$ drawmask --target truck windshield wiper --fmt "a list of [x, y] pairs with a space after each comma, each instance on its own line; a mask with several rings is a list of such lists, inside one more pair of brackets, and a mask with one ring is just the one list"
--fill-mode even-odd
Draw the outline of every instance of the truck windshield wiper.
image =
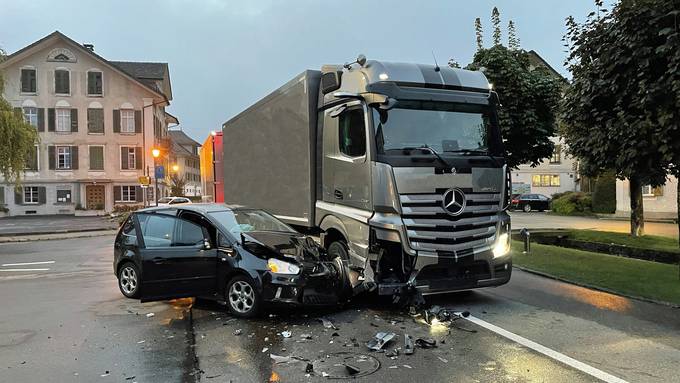
[[450, 168], [451, 168], [451, 165], [433, 149], [433, 148], [426, 144], [424, 144], [418, 147], [405, 147], [398, 150], [402, 150], [407, 151], [418, 150], [426, 150], [428, 151], [436, 157], [445, 167]]

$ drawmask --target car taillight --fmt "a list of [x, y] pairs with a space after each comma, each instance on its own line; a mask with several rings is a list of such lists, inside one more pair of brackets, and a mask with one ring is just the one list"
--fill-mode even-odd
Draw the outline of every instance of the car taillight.
[[520, 202], [519, 201], [518, 199], [517, 199], [513, 199], [511, 202], [515, 204]]

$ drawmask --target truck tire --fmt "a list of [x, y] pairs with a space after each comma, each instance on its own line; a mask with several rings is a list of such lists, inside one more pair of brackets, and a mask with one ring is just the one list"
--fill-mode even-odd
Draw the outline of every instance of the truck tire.
[[244, 275], [237, 275], [230, 280], [225, 291], [225, 299], [228, 309], [234, 316], [242, 318], [251, 318], [256, 316], [259, 312], [261, 304], [261, 295], [255, 284], [251, 278]]
[[349, 253], [347, 244], [343, 241], [333, 241], [328, 248], [328, 254], [330, 259], [334, 260], [335, 264], [338, 269], [338, 282], [339, 286], [338, 297], [339, 301], [345, 301], [352, 297], [352, 287], [349, 276]]
[[338, 257], [349, 264], [349, 252], [347, 244], [343, 240], [338, 240], [331, 243], [328, 247], [328, 252], [330, 259], [334, 259], [334, 258]]

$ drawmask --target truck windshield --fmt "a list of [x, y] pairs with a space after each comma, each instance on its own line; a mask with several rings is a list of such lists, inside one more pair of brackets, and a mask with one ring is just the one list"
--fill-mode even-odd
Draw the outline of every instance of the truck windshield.
[[426, 101], [399, 101], [395, 108], [388, 110], [373, 108], [374, 127], [376, 134], [376, 143], [378, 154], [389, 154], [390, 151], [412, 149], [426, 147], [438, 153], [471, 152], [488, 152], [489, 138], [491, 121], [490, 110], [488, 106]]
[[270, 231], [295, 232], [292, 228], [266, 212], [260, 210], [256, 210], [242, 209], [244, 210], [221, 211], [207, 213], [214, 219], [220, 223], [230, 232], [236, 236], [243, 232], [256, 231]]

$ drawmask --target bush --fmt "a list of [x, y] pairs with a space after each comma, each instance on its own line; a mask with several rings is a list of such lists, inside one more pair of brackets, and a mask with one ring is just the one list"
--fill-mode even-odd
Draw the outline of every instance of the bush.
[[592, 196], [592, 210], [596, 213], [606, 213], [611, 214], [616, 212], [616, 179], [612, 171], [599, 176], [597, 179]]
[[592, 211], [592, 199], [589, 194], [580, 192], [568, 192], [556, 194], [554, 197], [558, 197], [552, 200], [552, 210], [555, 214], [564, 215], [589, 215]]
[[114, 205], [113, 212], [114, 214], [123, 213], [134, 211], [135, 211], [144, 207], [141, 205], [139, 205], [117, 204], [119, 205]]

